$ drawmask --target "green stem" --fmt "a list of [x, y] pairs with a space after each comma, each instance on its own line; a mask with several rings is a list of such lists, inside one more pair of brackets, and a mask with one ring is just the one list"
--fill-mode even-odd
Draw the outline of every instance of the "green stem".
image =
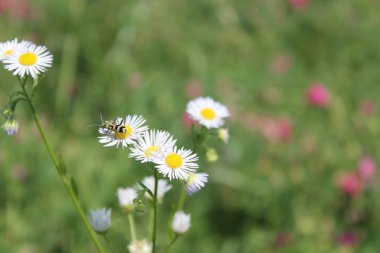
[[181, 193], [178, 203], [177, 207], [177, 211], [182, 210], [183, 210], [183, 206], [186, 198], [186, 191], [184, 186], [181, 191]]
[[165, 252], [168, 253], [169, 253], [172, 246], [175, 242], [179, 236], [176, 234], [166, 248]]
[[155, 253], [156, 249], [156, 239], [157, 221], [157, 194], [158, 182], [158, 178], [157, 169], [155, 169], [154, 172], [155, 183], [154, 188], [153, 206], [153, 225], [152, 242], [153, 246], [152, 251], [152, 253]]
[[136, 236], [136, 231], [135, 226], [134, 217], [132, 213], [128, 213], [128, 217], [130, 228], [130, 230], [132, 242], [136, 241], [137, 237]]
[[78, 212], [86, 228], [96, 247], [99, 253], [105, 253], [101, 245], [97, 239], [95, 233], [92, 229], [88, 221], [82, 208], [81, 207], [78, 199], [66, 178], [59, 171], [59, 162], [50, 145], [43, 129], [37, 112], [35, 108], [34, 104], [26, 89], [25, 84], [27, 78], [23, 78], [25, 79], [20, 80], [20, 84], [24, 92], [26, 99], [30, 106], [34, 120], [36, 124], [51, 159], [63, 184]]

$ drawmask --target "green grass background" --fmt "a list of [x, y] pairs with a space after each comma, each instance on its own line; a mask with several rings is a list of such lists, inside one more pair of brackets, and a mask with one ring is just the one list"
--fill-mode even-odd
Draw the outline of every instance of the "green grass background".
[[[191, 147], [191, 138], [180, 120], [189, 99], [185, 86], [190, 82], [198, 82], [203, 88], [203, 94], [214, 98], [229, 107], [232, 115], [226, 124], [230, 129], [231, 139], [228, 145], [217, 144], [220, 160], [214, 163], [202, 163], [202, 170], [211, 174], [206, 189], [188, 199], [184, 210], [192, 214], [192, 230], [174, 245], [173, 252], [218, 252], [222, 253], [281, 252], [380, 252], [380, 209], [378, 177], [369, 190], [351, 201], [336, 188], [336, 175], [356, 168], [360, 156], [367, 153], [379, 160], [380, 121], [378, 111], [370, 119], [360, 114], [359, 103], [367, 97], [377, 103], [380, 92], [380, 2], [373, 0], [341, 1], [311, 0], [307, 9], [302, 11], [293, 10], [287, 1], [273, 0], [193, 0], [139, 1], [30, 0], [31, 11], [27, 17], [18, 17], [5, 12], [0, 13], [0, 40], [5, 41], [17, 37], [46, 45], [54, 56], [54, 64], [41, 82], [36, 98], [36, 104], [55, 150], [64, 154], [69, 172], [77, 180], [81, 202], [86, 211], [105, 206], [113, 208], [113, 224], [109, 237], [118, 253], [124, 251], [129, 239], [128, 222], [118, 207], [116, 188], [130, 186], [149, 173], [135, 161], [127, 158], [127, 150], [104, 148], [97, 142], [97, 129], [86, 126], [100, 123], [99, 114], [108, 119], [129, 114], [141, 114], [146, 118], [150, 127], [168, 130], [178, 138], [179, 145]], [[11, 138], [1, 131], [0, 152], [0, 251], [28, 253], [41, 252], [96, 252], [94, 247], [61, 184], [34, 125], [27, 106], [19, 104], [16, 112], [21, 129]], [[246, 121], [247, 115], [266, 115], [289, 118], [293, 124], [293, 137], [288, 143], [268, 142], [256, 131], [251, 130]], [[312, 108], [305, 103], [304, 93], [312, 81], [323, 82], [331, 93], [333, 103], [326, 109]], [[0, 102], [5, 105], [9, 94], [19, 86], [10, 72], [0, 69]], [[360, 242], [354, 247], [341, 247], [335, 239], [342, 231], [356, 231]], [[171, 209], [169, 205], [178, 199], [179, 185], [166, 196], [167, 205], [159, 210], [160, 226], [164, 227]], [[291, 62], [288, 72], [279, 75], [272, 71], [273, 61], [280, 55], [286, 55]], [[140, 237], [144, 236], [144, 222], [148, 214], [137, 219]], [[166, 231], [162, 228], [159, 240], [161, 250], [166, 243]], [[314, 148], [308, 153], [305, 142], [311, 138]], [[363, 214], [364, 218], [352, 221], [352, 214]], [[288, 237], [286, 245], [278, 245], [279, 238]], [[275, 101], [267, 97], [273, 92], [277, 94]]]

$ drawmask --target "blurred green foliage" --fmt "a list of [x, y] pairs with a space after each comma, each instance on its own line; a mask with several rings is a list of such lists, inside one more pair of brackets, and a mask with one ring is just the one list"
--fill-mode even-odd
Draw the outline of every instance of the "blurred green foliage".
[[[205, 96], [211, 96], [229, 107], [233, 116], [227, 123], [232, 137], [227, 145], [217, 147], [221, 159], [215, 163], [203, 163], [202, 170], [210, 173], [209, 183], [205, 189], [187, 200], [185, 210], [192, 215], [192, 230], [174, 245], [173, 252], [218, 252], [222, 253], [281, 252], [377, 252], [380, 247], [380, 208], [378, 178], [374, 179], [369, 188], [354, 199], [344, 195], [337, 186], [337, 178], [343, 173], [356, 169], [358, 162], [365, 153], [379, 160], [380, 150], [377, 144], [380, 133], [380, 124], [378, 112], [366, 117], [359, 106], [365, 98], [377, 105], [380, 79], [380, 3], [374, 0], [348, 1], [310, 0], [305, 9], [295, 9], [288, 1], [272, 0], [220, 0], [116, 1], [83, 0], [25, 1], [18, 0], [27, 11], [0, 9], [1, 42], [17, 37], [46, 45], [54, 56], [54, 65], [46, 74], [36, 97], [36, 104], [55, 150], [64, 154], [69, 174], [76, 178], [81, 201], [86, 210], [105, 206], [113, 208], [113, 227], [108, 237], [122, 253], [129, 237], [126, 220], [118, 207], [115, 189], [131, 185], [149, 173], [128, 157], [126, 151], [103, 147], [96, 141], [97, 129], [87, 125], [99, 123], [101, 113], [106, 120], [129, 114], [142, 114], [151, 128], [166, 129], [179, 138], [179, 145], [191, 147], [191, 138], [182, 123], [182, 115], [189, 100], [189, 87], [200, 85]], [[16, 136], [9, 137], [2, 131], [0, 146], [0, 196], [1, 252], [94, 252], [94, 248], [56, 174], [26, 106], [18, 105], [17, 112], [20, 129]], [[292, 134], [287, 140], [268, 140], [254, 125], [264, 118], [286, 118], [291, 122]], [[305, 100], [306, 88], [313, 82], [322, 82], [331, 93], [331, 104], [326, 108], [312, 108]], [[2, 68], [0, 74], [0, 106], [5, 105], [9, 94], [18, 87], [15, 78]], [[346, 231], [354, 232], [359, 239], [355, 246], [342, 246], [337, 238]], [[159, 210], [160, 226], [166, 224], [170, 207]], [[176, 201], [179, 193], [173, 190], [165, 197], [168, 203]], [[164, 229], [159, 237], [161, 249], [166, 239]], [[144, 215], [136, 220], [141, 226], [145, 221]]]

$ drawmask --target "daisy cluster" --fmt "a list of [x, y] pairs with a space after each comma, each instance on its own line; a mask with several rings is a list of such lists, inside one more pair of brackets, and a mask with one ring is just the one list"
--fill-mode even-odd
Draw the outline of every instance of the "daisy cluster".
[[24, 40], [20, 42], [16, 38], [12, 40], [0, 43], [0, 62], [4, 63], [4, 68], [9, 71], [13, 72], [13, 75], [18, 76], [22, 78], [26, 76], [31, 76], [32, 78], [36, 78], [42, 73], [46, 72], [47, 68], [52, 66], [53, 57], [46, 47], [37, 45], [29, 41]]
[[[197, 173], [199, 167], [198, 160], [198, 155], [191, 150], [183, 147], [176, 146], [177, 141], [169, 132], [155, 129], [149, 129], [144, 118], [138, 115], [128, 115], [124, 118], [119, 117], [110, 122], [103, 122], [98, 131], [102, 135], [97, 138], [106, 147], [127, 148], [130, 150], [129, 157], [133, 158], [142, 163], [152, 163], [157, 170], [162, 176], [171, 180], [176, 179], [185, 183], [186, 191], [190, 195], [198, 191], [205, 186], [208, 180], [208, 173]], [[227, 143], [228, 140], [228, 129], [220, 128], [224, 123], [224, 118], [229, 117], [229, 112], [226, 106], [219, 103], [208, 97], [204, 98], [200, 97], [189, 102], [186, 110], [193, 120], [204, 126], [208, 129], [214, 128], [219, 129], [218, 136]], [[153, 179], [146, 179], [144, 184], [153, 191]], [[166, 187], [166, 184], [161, 183], [165, 189], [171, 189]], [[158, 195], [160, 200], [160, 193]]]
[[[188, 194], [190, 195], [198, 191], [205, 186], [208, 176], [206, 173], [197, 173], [198, 165], [198, 156], [192, 150], [176, 146], [177, 141], [169, 132], [160, 130], [152, 129], [149, 130], [145, 120], [142, 116], [134, 115], [128, 115], [124, 118], [117, 117], [111, 124], [104, 124], [99, 127], [100, 136], [98, 141], [106, 147], [114, 146], [124, 148], [129, 148], [130, 152], [128, 157], [133, 158], [142, 163], [152, 163], [157, 170], [162, 176], [171, 180], [175, 179], [184, 182]], [[158, 188], [158, 200], [162, 199], [164, 192], [168, 191], [171, 187], [166, 184], [165, 180], [159, 181]], [[153, 192], [154, 187], [154, 182], [153, 178], [146, 178], [143, 183]]]

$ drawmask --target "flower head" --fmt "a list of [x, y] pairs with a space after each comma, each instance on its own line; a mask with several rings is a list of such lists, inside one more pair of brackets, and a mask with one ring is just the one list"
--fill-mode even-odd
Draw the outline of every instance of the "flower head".
[[190, 215], [185, 213], [182, 211], [177, 211], [174, 216], [173, 219], [171, 226], [172, 230], [176, 233], [179, 234], [183, 234], [187, 232], [191, 225], [191, 217]]
[[205, 187], [205, 183], [209, 182], [208, 181], [208, 174], [206, 173], [190, 173], [189, 175], [188, 173], [188, 178], [186, 182], [186, 190], [188, 195], [191, 195], [197, 192], [202, 188]]
[[18, 40], [16, 37], [14, 40], [3, 42], [5, 43], [0, 43], [0, 61], [1, 61], [5, 58], [11, 56], [14, 50], [14, 49], [18, 44]]
[[338, 185], [342, 192], [346, 194], [351, 197], [355, 197], [359, 195], [360, 195], [363, 190], [363, 185], [359, 177], [356, 173], [349, 172], [341, 176], [338, 180]]
[[156, 165], [155, 166], [159, 172], [170, 179], [170, 180], [175, 179], [179, 179], [186, 180], [188, 173], [194, 173], [199, 166], [196, 162], [198, 159], [197, 155], [192, 152], [191, 150], [187, 150], [183, 148], [179, 149], [177, 147], [173, 147], [165, 152], [154, 158], [153, 161]]
[[117, 192], [117, 196], [119, 201], [120, 206], [122, 207], [124, 211], [128, 212], [132, 212], [134, 208], [134, 199], [136, 199], [138, 195], [137, 196], [137, 191], [133, 188], [118, 188]]
[[19, 124], [13, 117], [9, 119], [0, 127], [5, 130], [9, 136], [16, 134], [19, 128]]
[[130, 252], [131, 253], [151, 253], [152, 249], [152, 243], [151, 243], [144, 239], [145, 240], [137, 240], [132, 242], [128, 245], [128, 249]]
[[149, 128], [144, 126], [145, 120], [142, 116], [132, 115], [127, 115], [124, 119], [119, 117], [111, 124], [119, 126], [123, 126], [124, 131], [119, 131], [108, 128], [101, 126], [99, 129], [99, 133], [103, 135], [103, 136], [98, 137], [100, 143], [104, 144], [104, 147], [114, 146], [118, 147], [121, 145], [122, 148], [126, 147], [130, 144], [134, 143], [137, 138], [144, 132]]
[[26, 75], [33, 76], [31, 77], [35, 78], [40, 74], [46, 71], [48, 67], [52, 66], [53, 57], [50, 53], [45, 46], [37, 46], [30, 42], [24, 41], [17, 45], [9, 56], [3, 59], [4, 64], [6, 69], [13, 72], [13, 74], [22, 77]]
[[110, 207], [107, 211], [105, 208], [100, 209], [100, 208], [93, 211], [94, 210], [90, 210], [91, 214], [91, 220], [89, 220], [89, 222], [94, 231], [100, 234], [106, 234], [111, 224], [111, 211]]
[[317, 83], [310, 85], [307, 91], [307, 92], [306, 96], [309, 103], [310, 104], [319, 107], [326, 107], [329, 105], [330, 101], [330, 94], [329, 92], [324, 85]]
[[205, 97], [200, 97], [193, 100], [188, 103], [186, 111], [190, 116], [192, 118], [209, 129], [212, 128], [217, 128], [221, 127], [224, 123], [224, 119], [230, 115], [227, 107], [209, 97], [203, 98]]
[[[157, 199], [159, 203], [161, 203], [163, 198], [166, 193], [167, 192], [172, 189], [172, 186], [168, 184], [168, 181], [163, 179], [159, 179], [158, 181], [157, 190]], [[153, 194], [154, 191], [154, 187], [155, 181], [153, 176], [147, 176], [149, 177], [145, 177], [142, 182]], [[144, 195], [146, 198], [151, 199], [152, 199], [151, 195], [146, 192]]]
[[365, 180], [369, 180], [373, 178], [375, 174], [377, 169], [376, 162], [369, 156], [365, 156], [359, 161], [358, 172], [360, 177]]
[[131, 148], [131, 152], [129, 157], [133, 157], [137, 160], [143, 162], [151, 162], [153, 158], [155, 153], [165, 152], [166, 150], [171, 148], [175, 145], [176, 141], [169, 133], [165, 131], [155, 130], [151, 130], [149, 131], [145, 131], [145, 133], [137, 138], [137, 140]]

